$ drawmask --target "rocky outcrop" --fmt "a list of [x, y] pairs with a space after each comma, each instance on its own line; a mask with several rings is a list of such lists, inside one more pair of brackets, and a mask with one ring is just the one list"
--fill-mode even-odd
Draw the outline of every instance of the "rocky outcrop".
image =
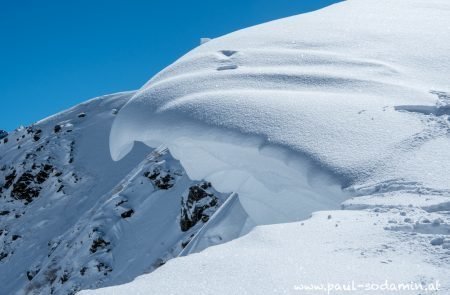
[[175, 178], [171, 175], [171, 171], [170, 170], [164, 171], [166, 170], [162, 170], [158, 167], [154, 167], [152, 171], [144, 172], [144, 176], [150, 180], [156, 188], [163, 190], [167, 190], [173, 187], [175, 182]]
[[0, 140], [1, 140], [7, 137], [8, 136], [8, 132], [5, 131], [0, 129]]
[[90, 248], [90, 252], [92, 253], [96, 253], [97, 251], [101, 249], [105, 249], [106, 247], [110, 245], [110, 242], [105, 241], [102, 237], [97, 237], [92, 243], [91, 247]]
[[[25, 172], [12, 184], [11, 197], [17, 200], [22, 200], [28, 203], [32, 202], [34, 198], [38, 197], [42, 188], [41, 185], [50, 177], [50, 173], [54, 170], [52, 165], [48, 164], [44, 164], [43, 166], [39, 167], [34, 166], [34, 170], [29, 170]], [[11, 182], [16, 178], [13, 173], [8, 177], [4, 179], [8, 182], [5, 184], [11, 185]]]
[[218, 198], [215, 195], [212, 188], [211, 183], [207, 182], [202, 182], [189, 188], [187, 195], [182, 197], [181, 206], [180, 227], [183, 232], [185, 232], [194, 227], [197, 223], [201, 222], [206, 223], [214, 212], [219, 206]]

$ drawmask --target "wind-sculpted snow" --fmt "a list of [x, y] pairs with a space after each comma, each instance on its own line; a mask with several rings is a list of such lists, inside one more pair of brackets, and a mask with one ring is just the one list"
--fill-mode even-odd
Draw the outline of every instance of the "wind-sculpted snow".
[[414, 0], [374, 0], [364, 1], [352, 0], [337, 4], [317, 12], [291, 17], [242, 30], [210, 41], [193, 50], [150, 80], [118, 114], [111, 132], [111, 150], [113, 158], [120, 159], [132, 149], [134, 142], [140, 141], [152, 146], [166, 144], [174, 156], [179, 159], [191, 178], [212, 180], [220, 191], [238, 193], [241, 204], [257, 224], [303, 219], [315, 210], [335, 208], [344, 198], [341, 188], [390, 182], [395, 179], [429, 187], [435, 186], [437, 182], [431, 171], [439, 175], [440, 190], [448, 186], [450, 165], [445, 161], [438, 164], [428, 157], [429, 146], [438, 148], [443, 160], [448, 158], [448, 112], [443, 110], [438, 116], [430, 113], [449, 90], [448, 77], [450, 73], [450, 44], [448, 37], [450, 2], [441, 0], [424, 1]]

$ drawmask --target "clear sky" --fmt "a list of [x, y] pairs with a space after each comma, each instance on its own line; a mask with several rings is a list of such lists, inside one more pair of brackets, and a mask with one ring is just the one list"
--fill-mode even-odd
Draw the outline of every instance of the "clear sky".
[[224, 1], [206, 0], [84, 0], [71, 1], [51, 0], [28, 0], [14, 1], [0, 0], [0, 129], [11, 130], [21, 125], [28, 125], [47, 116], [95, 96], [126, 90], [137, 89], [156, 73], [199, 44], [200, 37], [215, 37], [256, 24], [317, 9], [340, 1], [336, 0], [231, 0]]

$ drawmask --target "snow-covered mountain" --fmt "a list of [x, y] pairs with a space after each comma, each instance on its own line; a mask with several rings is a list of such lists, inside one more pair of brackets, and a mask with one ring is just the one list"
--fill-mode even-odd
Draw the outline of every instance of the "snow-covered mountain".
[[[109, 154], [109, 134], [112, 122], [117, 113], [134, 93], [128, 92], [96, 98], [30, 126], [20, 128], [2, 138], [0, 145], [0, 265], [1, 294], [73, 294], [82, 289], [95, 288], [129, 282], [137, 276], [152, 271], [164, 264], [167, 260], [180, 255], [190, 241], [204, 226], [230, 195], [219, 193], [207, 182], [190, 180], [181, 166], [163, 146], [152, 149], [141, 145], [123, 160], [114, 163]], [[189, 252], [222, 242], [218, 240], [190, 248]], [[230, 239], [241, 234], [230, 232]], [[215, 223], [219, 222], [221, 218], [215, 218]], [[232, 214], [237, 217], [238, 209]]]
[[141, 90], [98, 98], [28, 127], [19, 129], [3, 138], [0, 146], [1, 230], [0, 278], [6, 294], [68, 294], [90, 288], [80, 294], [346, 294], [351, 287], [354, 294], [395, 294], [402, 287], [401, 294], [450, 294], [450, 85], [447, 78], [450, 74], [450, 2], [443, 0], [349, 0], [312, 13], [296, 16], [245, 29], [204, 43], [152, 78]]

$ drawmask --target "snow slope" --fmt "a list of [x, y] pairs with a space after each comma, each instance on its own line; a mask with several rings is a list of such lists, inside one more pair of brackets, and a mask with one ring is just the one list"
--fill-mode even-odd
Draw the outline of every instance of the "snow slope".
[[[176, 259], [151, 274], [142, 276], [129, 284], [91, 291], [82, 291], [79, 295], [172, 294], [225, 294], [359, 294], [450, 294], [450, 270], [447, 266], [450, 262], [450, 239], [446, 240], [446, 248], [430, 245], [430, 236], [409, 232], [386, 230], [382, 226], [397, 225], [392, 222], [403, 222], [402, 212], [410, 216], [423, 213], [418, 208], [405, 211], [326, 211], [315, 213], [312, 218], [304, 222], [270, 225], [259, 227], [243, 238], [218, 246], [209, 248], [200, 253]], [[397, 286], [397, 290], [379, 290], [386, 281], [391, 285]], [[399, 291], [400, 284], [411, 285], [410, 289]], [[349, 292], [341, 290], [353, 284], [355, 288]], [[430, 291], [435, 285], [438, 292]], [[425, 293], [425, 288], [429, 288], [430, 292]], [[449, 215], [446, 220], [449, 227]]]
[[[402, 183], [412, 183], [418, 187], [449, 190], [450, 165], [440, 165], [449, 157], [448, 120], [450, 97], [448, 79], [450, 68], [449, 16], [450, 2], [441, 0], [424, 1], [420, 0], [353, 0], [340, 3], [313, 13], [296, 16], [248, 28], [210, 41], [193, 50], [154, 77], [136, 93], [116, 118], [111, 133], [111, 153], [118, 160], [130, 151], [134, 142], [143, 142], [150, 146], [165, 144], [182, 164], [192, 179], [206, 179], [216, 183], [219, 190], [237, 192], [242, 205], [256, 223], [261, 224], [300, 220], [316, 210], [337, 208], [339, 203], [348, 196], [349, 190], [341, 192], [340, 188]], [[202, 159], [203, 165], [199, 165], [197, 159]]]
[[[126, 294], [350, 294], [341, 288], [355, 283], [353, 294], [450, 294], [450, 228], [450, 140], [449, 136], [450, 94], [448, 79], [450, 72], [450, 2], [443, 0], [349, 0], [315, 12], [283, 19], [242, 30], [210, 41], [193, 50], [154, 77], [133, 96], [114, 121], [110, 139], [112, 157], [118, 160], [132, 150], [136, 141], [152, 146], [165, 144], [193, 179], [206, 179], [216, 182], [218, 191], [235, 191], [233, 199], [256, 226], [247, 236], [194, 254], [169, 261], [165, 266], [128, 284], [94, 291], [82, 291], [83, 295]], [[316, 210], [332, 210], [345, 199], [341, 208], [346, 210], [317, 212], [307, 221], [297, 222]], [[204, 237], [213, 237], [214, 226], [211, 222], [211, 234]], [[379, 289], [387, 281], [389, 289]], [[298, 221], [293, 223], [273, 224], [286, 221]]]
[[[0, 139], [0, 294], [73, 294], [79, 291], [83, 294], [316, 294], [318, 290], [304, 290], [314, 284], [328, 288], [356, 283], [355, 294], [396, 294], [387, 290], [365, 290], [365, 284], [417, 284], [424, 288], [434, 285], [438, 291], [408, 290], [404, 294], [450, 294], [450, 230], [450, 125], [449, 53], [450, 2], [442, 0], [349, 0], [313, 13], [288, 18], [239, 31], [203, 44], [154, 77], [140, 91], [115, 94], [92, 100], [30, 126], [20, 128]], [[349, 294], [322, 288], [324, 294]]]
[[[231, 221], [226, 220], [228, 209], [221, 209], [222, 215], [215, 216], [215, 212], [225, 202], [229, 195], [219, 193], [208, 183], [189, 179], [178, 161], [174, 160], [165, 148], [153, 149], [141, 145], [121, 161], [114, 163], [109, 154], [109, 133], [114, 117], [134, 92], [126, 92], [96, 98], [27, 127], [19, 128], [0, 140], [0, 294], [73, 294], [81, 289], [96, 288], [129, 282], [139, 275], [150, 272], [164, 264], [168, 260], [179, 255], [195, 235], [201, 242], [201, 247], [218, 244], [239, 236], [246, 223], [247, 215], [243, 212]], [[210, 218], [215, 220], [216, 228], [231, 226], [236, 230], [205, 241], [212, 234], [204, 229]], [[189, 252], [198, 251], [199, 247], [189, 246]]]

